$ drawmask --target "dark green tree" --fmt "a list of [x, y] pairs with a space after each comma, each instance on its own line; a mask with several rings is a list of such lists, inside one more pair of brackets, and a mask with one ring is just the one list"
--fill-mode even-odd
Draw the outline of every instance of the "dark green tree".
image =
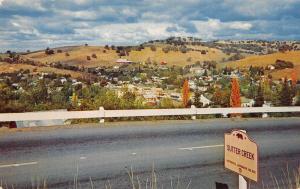
[[203, 76], [207, 76], [206, 77], [208, 76], [208, 72], [206, 68], [203, 74]]
[[287, 78], [285, 78], [282, 88], [282, 89], [279, 96], [280, 104], [282, 106], [291, 106], [292, 104], [292, 94], [291, 87], [289, 85], [289, 81], [288, 83]]
[[195, 107], [200, 108], [203, 106], [203, 105], [200, 100], [201, 96], [201, 94], [199, 90], [198, 89], [194, 92], [193, 105], [195, 105]]
[[255, 99], [254, 107], [262, 107], [263, 103], [264, 105], [264, 101], [263, 90], [261, 84], [260, 84], [258, 88], [257, 93]]
[[123, 102], [123, 108], [127, 109], [128, 108], [134, 108], [136, 97], [137, 96], [133, 93], [129, 91], [125, 91], [122, 98]]

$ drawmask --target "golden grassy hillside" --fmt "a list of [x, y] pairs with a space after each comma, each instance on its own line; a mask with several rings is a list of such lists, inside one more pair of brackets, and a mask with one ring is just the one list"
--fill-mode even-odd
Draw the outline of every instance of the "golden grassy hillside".
[[[280, 52], [272, 54], [257, 56], [251, 56], [237, 61], [220, 64], [219, 66], [224, 67], [226, 66], [235, 68], [239, 67], [240, 68], [248, 68], [252, 65], [253, 66], [262, 66], [264, 67], [268, 65], [274, 64], [277, 59], [293, 62], [293, 63], [298, 74], [298, 79], [300, 79], [300, 51], [291, 51], [283, 53]], [[292, 69], [283, 69], [285, 70], [281, 70], [271, 71], [270, 74], [276, 79], [278, 79], [284, 77], [289, 77], [292, 71]]]
[[182, 66], [192, 64], [196, 62], [197, 61], [207, 61], [209, 60], [220, 61], [224, 58], [228, 56], [219, 50], [215, 49], [209, 49], [207, 54], [203, 55], [200, 52], [196, 51], [188, 51], [187, 53], [183, 53], [179, 51], [175, 52], [170, 50], [167, 54], [163, 52], [161, 47], [158, 47], [156, 51], [153, 51], [149, 48], [145, 48], [144, 50], [140, 51], [132, 51], [129, 55], [128, 59], [137, 62], [137, 61], [144, 62], [149, 58], [151, 59], [149, 60], [159, 63], [163, 61], [166, 61], [169, 65], [173, 65]]
[[[115, 51], [110, 50], [106, 50], [106, 53], [103, 53], [104, 48], [102, 47], [86, 46], [88, 47], [82, 46], [77, 46], [79, 47], [63, 48], [63, 53], [56, 53], [52, 55], [46, 55], [44, 51], [41, 51], [24, 55], [23, 54], [23, 58], [27, 59], [27, 58], [47, 64], [54, 62], [60, 61], [66, 63], [77, 65], [83, 65], [81, 66], [91, 67], [99, 65], [110, 65], [112, 60], [116, 60], [118, 57]], [[96, 54], [98, 58], [92, 58], [92, 54]], [[87, 61], [87, 56], [90, 56], [91, 60]], [[65, 56], [66, 51], [70, 56]]]
[[[115, 65], [115, 61], [120, 58], [115, 50], [106, 50], [106, 53], [103, 53], [104, 47], [96, 46], [78, 46], [69, 48], [65, 47], [61, 49], [63, 49], [63, 53], [56, 53], [53, 55], [46, 55], [43, 51], [31, 53], [23, 56], [23, 58], [27, 59], [31, 59], [37, 61], [47, 64], [54, 62], [60, 61], [65, 63], [78, 65], [88, 67]], [[146, 48], [140, 51], [136, 51], [132, 50], [129, 54], [129, 56], [125, 56], [121, 57], [136, 62], [145, 62], [149, 57], [151, 61], [156, 61], [158, 64], [162, 61], [166, 61], [170, 65], [177, 65], [182, 66], [195, 63], [197, 61], [211, 60], [220, 61], [228, 56], [217, 49], [208, 49], [208, 54], [204, 55], [197, 51], [190, 51], [186, 53], [177, 52], [171, 51], [165, 54], [162, 50], [162, 47], [157, 47], [157, 51], [152, 51], [148, 46]], [[96, 54], [97, 58], [91, 58], [91, 60], [87, 60], [87, 56], [92, 56], [92, 54]], [[71, 56], [66, 56], [64, 52], [68, 52]]]
[[296, 66], [296, 64], [300, 64], [300, 51], [291, 51], [283, 53], [280, 52], [272, 54], [256, 56], [251, 56], [237, 61], [225, 63], [221, 65], [223, 66], [238, 67], [242, 68], [251, 66], [264, 66], [264, 67], [271, 64], [274, 64], [277, 59], [288, 61], [290, 61], [294, 63]]
[[24, 64], [10, 64], [2, 62], [0, 62], [0, 73], [10, 73], [21, 70], [21, 69], [25, 70], [28, 69], [33, 73], [42, 73], [42, 72], [62, 74], [69, 74], [74, 78], [82, 78], [84, 77], [84, 73], [67, 70], [58, 69], [49, 67], [41, 67]]

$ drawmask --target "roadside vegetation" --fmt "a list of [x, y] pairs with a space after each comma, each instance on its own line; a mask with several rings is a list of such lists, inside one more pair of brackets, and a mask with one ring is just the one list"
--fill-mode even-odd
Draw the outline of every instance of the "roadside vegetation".
[[[175, 177], [170, 177], [169, 183], [164, 184], [160, 182], [158, 174], [153, 165], [151, 171], [147, 172], [147, 176], [145, 177], [140, 176], [138, 173], [135, 173], [132, 167], [126, 169], [126, 173], [128, 176], [127, 185], [128, 183], [128, 189], [184, 189], [189, 189], [191, 186], [193, 181], [191, 179], [187, 181], [183, 181], [179, 176]], [[292, 171], [287, 166], [287, 170], [281, 170], [281, 176], [279, 177], [274, 176], [273, 173], [270, 173], [268, 178], [261, 179], [257, 184], [250, 181], [248, 183], [248, 188], [257, 187], [259, 186], [263, 189], [298, 189], [300, 186], [300, 167]], [[104, 184], [99, 185], [98, 181], [94, 180], [91, 176], [88, 180], [81, 181], [78, 168], [74, 176], [73, 183], [69, 184], [68, 189], [95, 189], [99, 188], [110, 189], [120, 189], [115, 187], [113, 182], [109, 180], [104, 181]], [[31, 187], [27, 186], [27, 188], [36, 189], [43, 189], [52, 188], [47, 185], [47, 180], [38, 180], [32, 180]], [[0, 182], [0, 188], [3, 189], [19, 189], [12, 184], [8, 184], [2, 180]], [[214, 189], [216, 186], [206, 186], [209, 188]], [[266, 179], [269, 179], [270, 181], [268, 185]]]

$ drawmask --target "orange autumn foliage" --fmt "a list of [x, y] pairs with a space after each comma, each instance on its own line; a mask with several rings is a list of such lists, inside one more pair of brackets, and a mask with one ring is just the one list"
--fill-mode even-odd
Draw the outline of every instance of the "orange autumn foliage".
[[295, 87], [297, 83], [297, 73], [296, 69], [294, 69], [291, 75], [292, 86]]
[[239, 85], [238, 80], [237, 78], [232, 78], [231, 83], [231, 89], [230, 104], [231, 107], [241, 107], [241, 100], [240, 93], [240, 89]]
[[183, 86], [182, 94], [183, 106], [186, 107], [187, 107], [189, 101], [190, 93], [189, 85], [188, 80], [185, 80]]

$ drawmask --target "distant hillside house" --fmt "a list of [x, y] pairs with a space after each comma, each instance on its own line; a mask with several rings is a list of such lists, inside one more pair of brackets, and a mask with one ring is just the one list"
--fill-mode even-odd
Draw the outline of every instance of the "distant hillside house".
[[182, 101], [181, 94], [179, 93], [171, 93], [170, 96], [171, 99], [177, 101]]
[[162, 61], [160, 64], [162, 65], [166, 65], [168, 63], [166, 61]]
[[154, 94], [144, 94], [143, 97], [144, 98], [146, 103], [149, 105], [156, 105], [157, 104], [157, 100], [158, 100], [156, 95]]
[[133, 62], [126, 59], [120, 59], [116, 60], [116, 63], [123, 64], [129, 64], [133, 63]]
[[203, 75], [205, 71], [206, 70], [200, 67], [192, 67], [191, 69], [190, 67], [190, 72], [194, 74], [201, 75]]
[[275, 66], [273, 65], [269, 65], [266, 67], [270, 70], [274, 70], [275, 68]]

